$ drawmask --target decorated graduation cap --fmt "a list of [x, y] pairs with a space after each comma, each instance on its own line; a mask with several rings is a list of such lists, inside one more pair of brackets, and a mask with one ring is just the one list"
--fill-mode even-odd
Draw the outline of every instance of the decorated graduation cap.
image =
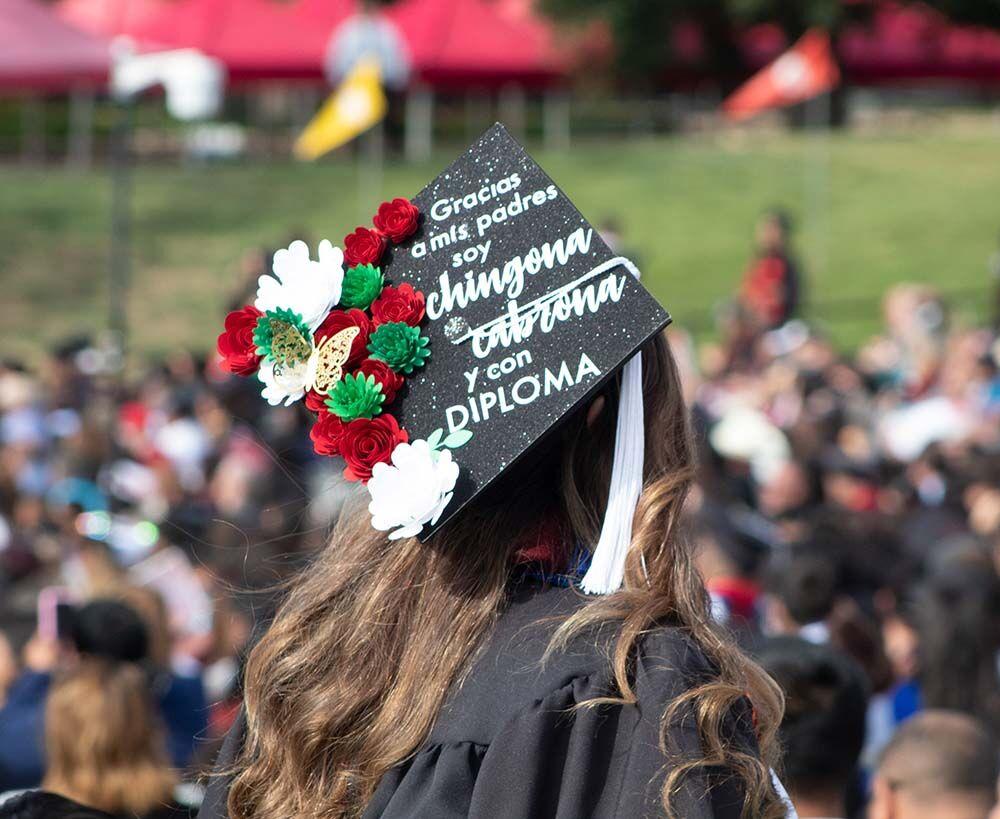
[[585, 591], [607, 594], [620, 586], [643, 474], [644, 431], [640, 347], [669, 323], [670, 317], [638, 281], [638, 271], [630, 261], [615, 254], [554, 182], [501, 125], [497, 123], [415, 197], [382, 203], [372, 222], [345, 237], [342, 250], [322, 240], [314, 260], [303, 241], [275, 253], [272, 274], [261, 276], [255, 302], [229, 315], [218, 345], [225, 369], [260, 379], [263, 397], [274, 405], [302, 400], [317, 417], [310, 436], [318, 453], [344, 459], [346, 479], [366, 484], [373, 527], [396, 537], [428, 539], [623, 369], [611, 483], [603, 530], [582, 586]]

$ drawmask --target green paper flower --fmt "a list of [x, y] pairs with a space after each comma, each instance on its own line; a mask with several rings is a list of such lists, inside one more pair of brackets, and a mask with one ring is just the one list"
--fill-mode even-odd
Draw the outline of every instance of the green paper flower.
[[389, 322], [378, 327], [370, 337], [368, 347], [371, 357], [383, 361], [393, 370], [409, 375], [417, 368], [423, 366], [430, 355], [429, 340], [421, 335], [418, 327], [413, 327], [403, 322]]
[[291, 310], [280, 308], [272, 311], [268, 311], [258, 319], [252, 338], [257, 347], [257, 354], [286, 365], [293, 365], [307, 360], [312, 351], [312, 334], [299, 314]]
[[344, 308], [355, 308], [366, 310], [381, 293], [383, 286], [383, 275], [379, 267], [369, 264], [362, 264], [348, 269], [344, 275], [340, 302], [340, 306]]
[[380, 413], [385, 396], [380, 385], [373, 375], [365, 376], [361, 373], [354, 375], [348, 374], [331, 389], [325, 404], [330, 411], [342, 419], [345, 423], [361, 418], [371, 419]]

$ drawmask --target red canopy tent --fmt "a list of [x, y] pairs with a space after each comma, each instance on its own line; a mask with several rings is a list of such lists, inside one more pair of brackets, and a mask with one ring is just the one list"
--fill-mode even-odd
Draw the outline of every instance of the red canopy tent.
[[323, 60], [331, 32], [354, 12], [355, 3], [351, 0], [302, 0], [279, 2], [272, 0], [214, 0], [228, 5], [228, 14], [206, 51], [224, 62], [232, 77], [240, 81], [253, 81], [271, 79], [295, 79], [318, 80], [323, 78]]
[[[232, 83], [274, 79], [322, 80], [325, 50], [337, 26], [359, 11], [356, 0], [125, 0], [62, 0], [58, 8], [64, 19], [104, 36], [128, 35], [144, 48], [193, 47], [224, 62]], [[398, 27], [410, 53], [415, 76], [432, 85], [466, 86], [515, 82], [528, 85], [546, 85], [564, 73], [552, 43], [551, 26], [536, 15], [524, 0], [404, 0], [386, 11], [386, 17]]]
[[[890, 0], [872, 2], [871, 20], [846, 25], [836, 37], [835, 48], [845, 80], [852, 84], [881, 84], [928, 80], [959, 81], [984, 85], [1000, 83], [1000, 33], [988, 28], [955, 24], [938, 11], [921, 3], [901, 3]], [[707, 48], [703, 33], [695, 23], [675, 27], [670, 45], [676, 63], [666, 75], [665, 82], [676, 85], [678, 81], [701, 82], [709, 78], [706, 67]], [[747, 67], [755, 72], [775, 59], [792, 45], [780, 27], [771, 22], [749, 27], [738, 35], [739, 50]]]
[[88, 30], [110, 36], [128, 36], [143, 50], [192, 47], [225, 63], [230, 80], [237, 83], [267, 79], [321, 79], [322, 59], [330, 32], [353, 12], [354, 0], [295, 0], [288, 2], [269, 0], [62, 0], [58, 10], [64, 18]]
[[838, 53], [852, 82], [871, 83], [892, 80], [942, 79], [967, 81], [987, 84], [1000, 82], [1000, 33], [986, 28], [956, 25], [934, 9], [921, 4], [905, 5], [893, 2], [884, 2], [877, 7], [871, 24], [852, 26], [844, 30], [838, 40]]
[[107, 40], [82, 31], [58, 18], [51, 10], [35, 0], [4, 0], [0, 5], [0, 89], [22, 91], [64, 91], [74, 87], [106, 84], [110, 60]]
[[556, 83], [565, 73], [565, 63], [555, 48], [552, 25], [534, 12], [530, 3], [523, 0], [402, 0], [388, 8], [387, 17], [398, 25], [409, 48], [415, 73], [431, 86], [466, 87], [470, 85], [496, 86], [515, 81], [523, 85], [542, 87]]
[[[836, 50], [845, 78], [853, 84], [875, 84], [916, 80], [956, 80], [985, 84], [1000, 83], [1000, 33], [987, 28], [954, 24], [938, 11], [920, 3], [904, 4], [886, 0], [875, 4], [870, 21], [847, 25], [837, 37]], [[741, 43], [747, 63], [757, 69], [771, 61], [789, 46], [780, 29], [771, 24], [761, 24], [744, 32]]]

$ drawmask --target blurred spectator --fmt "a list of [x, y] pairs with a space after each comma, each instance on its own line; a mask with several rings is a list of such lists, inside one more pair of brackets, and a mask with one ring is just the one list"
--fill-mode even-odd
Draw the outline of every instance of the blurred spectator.
[[994, 330], [1000, 330], [1000, 236], [998, 236], [995, 248], [988, 257], [987, 268], [993, 291], [991, 312], [990, 316]]
[[148, 668], [151, 675], [152, 692], [159, 706], [159, 712], [167, 728], [166, 739], [170, 758], [176, 766], [182, 768], [190, 762], [195, 754], [197, 741], [204, 738], [207, 725], [208, 708], [200, 666], [190, 661], [186, 663], [172, 659], [172, 643], [168, 621], [169, 613], [161, 595], [149, 588], [129, 587], [122, 591], [122, 599], [143, 618], [149, 637]]
[[779, 732], [785, 755], [783, 779], [800, 819], [842, 819], [847, 816], [847, 803], [858, 774], [857, 766], [864, 740], [867, 698], [864, 678], [860, 670], [846, 657], [829, 647], [813, 643], [798, 637], [774, 637], [765, 643], [757, 657], [786, 694], [786, 710]]
[[757, 495], [757, 504], [760, 511], [766, 516], [775, 520], [783, 520], [805, 514], [814, 503], [819, 493], [816, 477], [811, 469], [804, 462], [794, 459], [780, 461], [762, 477]]
[[133, 664], [94, 659], [88, 659], [55, 680], [46, 708], [45, 740], [47, 763], [43, 786], [45, 790], [115, 815], [153, 819], [179, 819], [190, 814], [172, 801], [176, 779], [168, 759], [162, 733], [154, 715], [155, 709], [149, 695], [149, 686], [142, 670]]
[[60, 641], [57, 637], [38, 634], [25, 647], [26, 670], [16, 679], [9, 689], [6, 703], [0, 712], [0, 791], [38, 786], [44, 772], [43, 736], [44, 732], [44, 706], [51, 684], [53, 670], [61, 663], [71, 662], [76, 656], [135, 661], [145, 657], [147, 646], [146, 630], [136, 614], [121, 604], [104, 601], [98, 601], [81, 608], [74, 619], [69, 633]]
[[151, 687], [150, 695], [159, 703], [159, 713], [167, 723], [174, 764], [181, 768], [191, 759], [196, 738], [204, 733], [208, 720], [200, 680], [192, 685], [150, 663], [150, 632], [143, 620], [132, 608], [113, 600], [95, 600], [73, 611], [68, 621], [69, 633], [61, 639], [36, 634], [26, 648], [25, 657], [27, 669], [11, 686], [6, 703], [0, 711], [0, 791], [37, 786], [46, 770], [42, 738], [46, 730], [45, 705], [52, 686], [53, 675], [87, 661], [99, 659], [117, 663], [144, 664], [152, 676], [146, 680]]
[[707, 501], [696, 519], [694, 532], [696, 564], [709, 592], [714, 617], [733, 631], [743, 646], [749, 648], [754, 646], [759, 638], [761, 625], [761, 589], [756, 577], [767, 552], [767, 545], [752, 533], [739, 528], [741, 521], [721, 509], [713, 509]]
[[16, 659], [12, 648], [6, 637], [0, 631], [0, 708], [2, 708], [7, 699], [7, 692], [16, 679], [18, 671]]
[[923, 702], [928, 708], [950, 709], [978, 717], [995, 732], [1000, 730], [1000, 680], [997, 668], [997, 658], [1000, 651], [1000, 582], [988, 553], [974, 543], [945, 550], [932, 561], [929, 575], [917, 591], [913, 607], [920, 654], [919, 682]]
[[825, 554], [797, 550], [772, 568], [772, 597], [768, 623], [770, 632], [777, 634], [795, 634], [813, 643], [822, 644], [830, 642], [830, 630], [827, 621], [833, 610], [837, 591], [837, 567], [833, 558]]
[[997, 748], [987, 731], [975, 720], [965, 715], [944, 711], [929, 711], [913, 718], [900, 727], [882, 754], [873, 783], [868, 819], [985, 819], [996, 799], [997, 764]]
[[616, 216], [609, 215], [603, 219], [598, 229], [601, 238], [609, 248], [617, 254], [623, 253], [622, 246], [622, 228], [619, 220]]
[[798, 268], [790, 253], [791, 218], [783, 210], [773, 209], [763, 214], [758, 222], [756, 230], [756, 255], [745, 273], [740, 293], [740, 303], [760, 328], [769, 329], [779, 327], [795, 315], [799, 305], [801, 285]]

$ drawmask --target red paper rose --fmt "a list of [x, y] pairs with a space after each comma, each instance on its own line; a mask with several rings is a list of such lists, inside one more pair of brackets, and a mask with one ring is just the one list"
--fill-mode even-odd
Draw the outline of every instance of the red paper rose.
[[336, 456], [341, 454], [340, 445], [344, 433], [345, 425], [339, 417], [328, 411], [324, 406], [310, 432], [310, 436], [317, 454], [329, 456]]
[[414, 290], [410, 284], [404, 283], [397, 286], [386, 286], [380, 295], [371, 305], [371, 311], [375, 326], [392, 322], [403, 322], [412, 326], [419, 325], [425, 314], [425, 299], [422, 292]]
[[253, 339], [254, 329], [258, 319], [264, 314], [252, 305], [247, 305], [240, 309], [229, 313], [225, 320], [225, 331], [218, 336], [217, 349], [223, 360], [220, 365], [225, 370], [243, 376], [253, 375], [259, 369], [260, 357], [256, 352], [256, 345]]
[[365, 264], [378, 264], [385, 250], [387, 243], [386, 237], [379, 232], [370, 228], [358, 227], [355, 231], [344, 238], [344, 268]]
[[394, 371], [384, 362], [376, 359], [366, 358], [358, 367], [356, 372], [368, 376], [373, 376], [380, 385], [385, 396], [384, 407], [392, 402], [403, 385], [404, 381], [403, 377]]
[[398, 443], [408, 442], [408, 433], [400, 428], [395, 418], [386, 412], [373, 419], [360, 418], [345, 424], [339, 443], [340, 453], [347, 465], [343, 474], [346, 480], [366, 483], [371, 476], [373, 466], [377, 463], [389, 463], [392, 451]]
[[379, 206], [378, 211], [373, 220], [374, 227], [391, 241], [398, 244], [414, 233], [418, 224], [419, 210], [408, 199], [399, 197], [394, 199], [390, 202], [384, 202]]
[[328, 411], [325, 403], [327, 396], [319, 393], [312, 389], [305, 392], [304, 402], [308, 410], [316, 414], [326, 413]]
[[332, 310], [320, 326], [315, 332], [315, 341], [317, 346], [328, 337], [348, 327], [355, 326], [359, 328], [360, 332], [352, 344], [345, 368], [352, 368], [358, 365], [363, 358], [367, 357], [367, 347], [372, 327], [371, 321], [363, 310], [353, 308], [348, 310]]

